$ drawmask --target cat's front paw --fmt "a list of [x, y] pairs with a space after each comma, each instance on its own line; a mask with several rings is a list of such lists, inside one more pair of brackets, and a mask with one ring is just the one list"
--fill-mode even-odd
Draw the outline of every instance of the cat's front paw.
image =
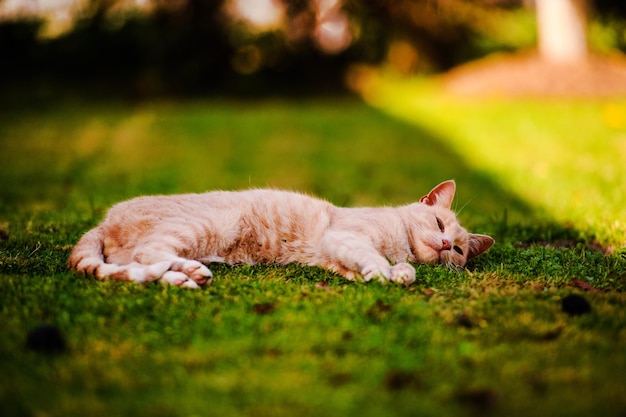
[[365, 265], [361, 272], [365, 281], [369, 281], [373, 279], [377, 279], [382, 282], [385, 282], [389, 280], [391, 276], [391, 272], [390, 268], [382, 267], [374, 263]]
[[395, 265], [391, 269], [391, 275], [390, 280], [397, 283], [405, 285], [409, 285], [415, 281], [416, 272], [414, 267], [407, 263], [400, 263]]

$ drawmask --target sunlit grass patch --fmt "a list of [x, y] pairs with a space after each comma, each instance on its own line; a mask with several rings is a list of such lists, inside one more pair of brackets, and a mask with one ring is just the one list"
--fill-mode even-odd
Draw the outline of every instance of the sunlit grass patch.
[[455, 97], [438, 90], [432, 81], [399, 79], [367, 73], [358, 85], [369, 103], [402, 120], [430, 130], [439, 136], [444, 143], [464, 157], [465, 162], [475, 170], [487, 174], [504, 189], [509, 190], [533, 207], [541, 208], [563, 224], [570, 224], [584, 231], [588, 239], [596, 238], [602, 243], [615, 249], [626, 245], [626, 125], [626, 100], [589, 100], [487, 99]]

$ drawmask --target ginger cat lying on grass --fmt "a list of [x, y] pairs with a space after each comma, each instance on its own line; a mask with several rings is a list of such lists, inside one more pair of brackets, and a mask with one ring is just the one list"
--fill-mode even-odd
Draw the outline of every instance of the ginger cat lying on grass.
[[398, 207], [358, 208], [341, 208], [319, 199], [292, 192], [262, 189], [234, 192], [217, 191], [200, 194], [140, 197], [118, 204], [111, 208], [103, 222], [85, 234], [75, 246], [69, 258], [70, 269], [101, 279], [106, 278], [144, 283], [155, 281], [193, 288], [209, 283], [213, 276], [206, 263], [248, 264], [265, 263], [316, 265], [338, 273], [351, 280], [360, 277], [367, 281], [374, 279], [409, 284], [415, 280], [415, 269], [408, 262], [439, 263], [459, 267], [488, 249], [495, 242], [490, 236], [467, 233], [460, 225], [450, 208], [456, 189], [454, 181], [447, 181], [438, 185], [418, 202]]

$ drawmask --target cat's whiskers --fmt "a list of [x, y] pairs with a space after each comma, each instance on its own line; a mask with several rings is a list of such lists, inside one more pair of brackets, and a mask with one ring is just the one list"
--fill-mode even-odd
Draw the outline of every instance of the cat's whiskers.
[[473, 197], [465, 203], [458, 211], [455, 208], [455, 212], [458, 216], [460, 214], [475, 197]]
[[451, 261], [446, 264], [447, 267], [456, 271], [462, 271], [465, 269], [464, 267], [459, 265], [452, 261]]

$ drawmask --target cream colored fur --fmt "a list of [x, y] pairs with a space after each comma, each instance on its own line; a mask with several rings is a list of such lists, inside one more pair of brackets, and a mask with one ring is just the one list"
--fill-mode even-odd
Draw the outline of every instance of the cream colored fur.
[[69, 266], [78, 272], [96, 277], [135, 281], [142, 283], [156, 281], [194, 288], [212, 281], [212, 274], [206, 265], [214, 262], [232, 264], [276, 263], [281, 264], [295, 263], [321, 266], [351, 279], [358, 277], [409, 284], [415, 280], [415, 269], [409, 262], [438, 263], [463, 267], [469, 259], [482, 253], [494, 243], [490, 236], [469, 234], [462, 228], [450, 208], [455, 192], [455, 183], [447, 180], [436, 187], [418, 202], [401, 207], [341, 208], [322, 200], [297, 193], [263, 189], [234, 192], [219, 191], [200, 194], [140, 197], [118, 204], [111, 208], [103, 222], [83, 236], [74, 248], [69, 259]]

